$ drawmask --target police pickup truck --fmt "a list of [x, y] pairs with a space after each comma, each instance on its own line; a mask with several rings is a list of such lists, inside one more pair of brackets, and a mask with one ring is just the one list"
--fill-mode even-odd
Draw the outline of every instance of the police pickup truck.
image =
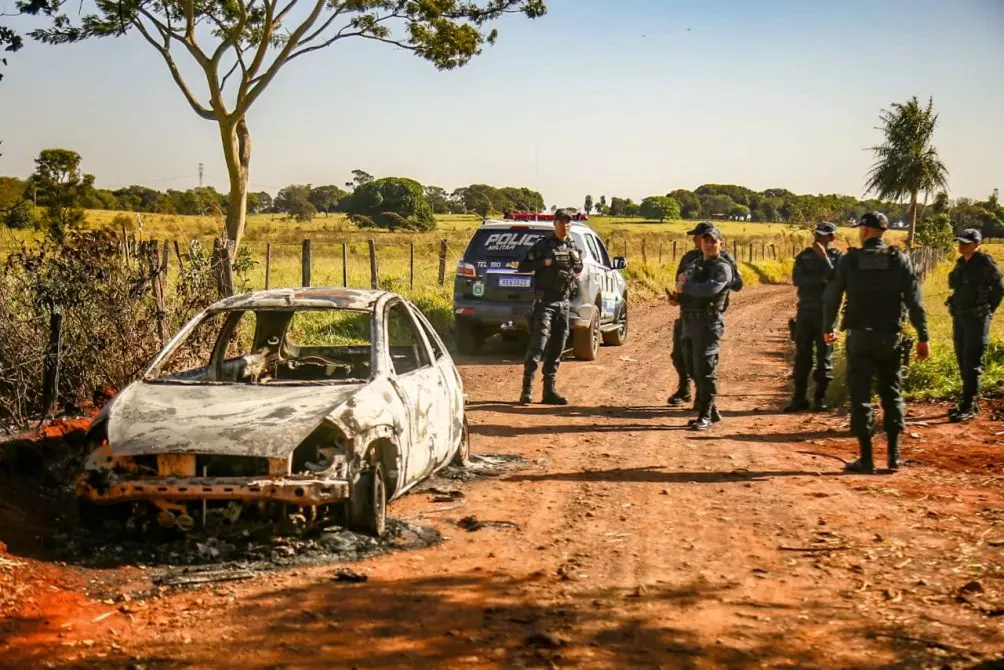
[[[497, 332], [504, 336], [529, 331], [529, 314], [534, 295], [533, 275], [516, 273], [517, 265], [537, 239], [553, 232], [553, 215], [511, 213], [506, 220], [486, 220], [475, 232], [457, 266], [455, 283], [454, 308], [458, 347], [463, 354], [477, 354], [486, 339]], [[600, 343], [618, 346], [626, 341], [628, 329], [627, 285], [620, 272], [626, 265], [626, 259], [619, 257], [611, 258], [601, 238], [584, 223], [585, 215], [574, 215], [569, 235], [582, 254], [584, 269], [578, 278], [577, 290], [571, 299], [570, 320], [572, 350], [578, 359], [595, 360]]]

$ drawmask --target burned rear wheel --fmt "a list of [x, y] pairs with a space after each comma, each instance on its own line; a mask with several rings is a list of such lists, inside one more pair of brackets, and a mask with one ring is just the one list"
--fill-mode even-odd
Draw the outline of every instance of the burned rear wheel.
[[463, 426], [461, 438], [458, 448], [453, 457], [451, 464], [457, 467], [463, 467], [467, 466], [470, 456], [470, 438], [467, 418], [465, 416], [463, 422]]
[[380, 538], [386, 532], [386, 513], [387, 499], [383, 468], [382, 463], [376, 462], [363, 471], [354, 485], [351, 492], [347, 507], [347, 526], [349, 530]]

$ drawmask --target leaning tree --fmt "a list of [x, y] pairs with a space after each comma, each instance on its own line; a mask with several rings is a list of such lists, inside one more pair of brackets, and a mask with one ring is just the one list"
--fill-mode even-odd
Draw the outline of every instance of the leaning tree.
[[[95, 0], [95, 12], [73, 18], [64, 11], [64, 0], [54, 0], [55, 6], [49, 8], [50, 26], [30, 32], [31, 37], [50, 44], [74, 43], [91, 38], [122, 36], [134, 30], [161, 56], [168, 71], [196, 115], [218, 124], [230, 183], [226, 224], [227, 237], [238, 245], [245, 229], [251, 141], [245, 116], [283, 68], [293, 60], [353, 38], [377, 41], [410, 51], [441, 69], [452, 69], [463, 65], [497, 39], [497, 31], [491, 24], [506, 14], [520, 14], [533, 19], [546, 13], [545, 0]], [[192, 61], [205, 79], [206, 97], [200, 97], [182, 74], [181, 58]]]

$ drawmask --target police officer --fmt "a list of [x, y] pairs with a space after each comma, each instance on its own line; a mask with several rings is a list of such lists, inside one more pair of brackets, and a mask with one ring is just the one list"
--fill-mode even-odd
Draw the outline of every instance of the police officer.
[[1004, 295], [1001, 272], [993, 258], [981, 250], [982, 236], [980, 230], [966, 229], [956, 239], [960, 256], [949, 276], [949, 287], [953, 292], [946, 303], [953, 317], [954, 348], [963, 383], [962, 398], [958, 405], [949, 412], [949, 419], [954, 422], [968, 421], [975, 417], [978, 411], [976, 402], [980, 387], [983, 359], [988, 343], [990, 322]]
[[697, 418], [688, 423], [692, 430], [704, 431], [721, 418], [715, 405], [717, 392], [717, 370], [719, 343], [724, 331], [724, 314], [734, 277], [733, 265], [722, 255], [723, 236], [717, 228], [711, 227], [701, 236], [702, 258], [689, 266], [678, 278], [684, 339], [689, 340], [692, 351], [692, 368], [697, 390]]
[[[674, 322], [673, 335], [672, 361], [678, 376], [678, 390], [666, 400], [670, 406], [679, 406], [692, 401], [689, 381], [694, 377], [692, 368], [693, 354], [691, 341], [684, 337], [683, 321], [682, 316]], [[693, 238], [694, 248], [686, 252], [679, 262], [675, 277], [683, 275], [690, 266], [703, 258], [702, 241], [704, 234], [713, 228], [712, 223], [702, 222], [686, 233]], [[743, 285], [735, 260], [728, 251], [722, 249], [721, 256], [728, 261], [733, 271], [733, 280], [731, 290], [738, 291], [742, 289]], [[670, 304], [681, 306], [688, 298], [676, 292], [669, 292]]]
[[555, 379], [569, 330], [569, 300], [577, 287], [576, 278], [583, 268], [581, 254], [569, 235], [571, 217], [566, 211], [558, 210], [554, 216], [554, 233], [538, 240], [519, 264], [518, 272], [534, 272], [535, 297], [531, 314], [531, 335], [526, 355], [520, 404], [529, 404], [532, 400], [533, 377], [538, 366], [543, 359], [544, 389], [542, 403], [564, 406], [568, 401], [555, 390]]
[[891, 472], [899, 468], [899, 438], [905, 427], [903, 398], [900, 390], [903, 339], [901, 333], [904, 309], [917, 332], [917, 358], [924, 361], [929, 355], [927, 320], [918, 281], [908, 258], [896, 248], [888, 246], [882, 237], [888, 228], [887, 216], [878, 212], [868, 212], [857, 223], [862, 247], [850, 249], [840, 260], [835, 273], [824, 294], [824, 329], [826, 341], [831, 344], [837, 339], [833, 331], [842, 299], [846, 292], [846, 306], [842, 327], [847, 333], [847, 377], [851, 400], [851, 427], [860, 444], [860, 458], [844, 468], [849, 472], [874, 474], [872, 443], [874, 425], [871, 398], [873, 377], [877, 378], [888, 444], [888, 465]]
[[813, 245], [800, 253], [795, 260], [792, 277], [797, 290], [798, 300], [793, 337], [796, 347], [794, 366], [794, 395], [790, 404], [784, 408], [784, 412], [799, 412], [810, 408], [807, 396], [809, 376], [813, 366], [813, 349], [815, 349], [815, 382], [814, 407], [816, 411], [826, 410], [826, 391], [833, 376], [832, 353], [834, 348], [823, 340], [823, 295], [824, 289], [841, 255], [840, 251], [830, 247], [836, 235], [836, 225], [823, 221], [815, 228]]

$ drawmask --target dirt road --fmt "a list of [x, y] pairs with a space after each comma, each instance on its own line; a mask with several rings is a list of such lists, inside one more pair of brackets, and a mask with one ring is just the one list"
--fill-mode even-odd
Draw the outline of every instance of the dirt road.
[[[458, 485], [464, 497], [449, 503], [428, 493], [413, 494], [393, 505], [392, 514], [439, 530], [447, 539], [436, 547], [381, 556], [350, 566], [369, 577], [365, 584], [336, 581], [334, 566], [298, 569], [190, 590], [165, 590], [149, 599], [96, 601], [81, 594], [91, 581], [115, 584], [122, 593], [149, 587], [140, 568], [107, 572], [65, 568], [14, 555], [25, 582], [37, 574], [46, 586], [0, 627], [0, 664], [12, 667], [275, 668], [380, 667], [973, 667], [1004, 656], [1003, 479], [995, 428], [988, 420], [974, 428], [979, 442], [939, 418], [945, 408], [915, 407], [904, 454], [911, 464], [895, 476], [843, 476], [840, 461], [855, 451], [843, 415], [780, 415], [787, 393], [785, 322], [793, 306], [790, 287], [748, 289], [732, 303], [722, 358], [723, 422], [704, 435], [685, 430], [688, 413], [665, 407], [675, 380], [666, 339], [674, 312], [664, 305], [635, 308], [629, 344], [603, 350], [595, 363], [569, 362], [562, 367], [561, 388], [572, 400], [569, 408], [515, 407], [519, 381], [518, 351], [463, 362], [475, 451], [521, 455], [526, 462], [499, 477]], [[456, 523], [471, 515], [481, 522], [470, 532]]]

